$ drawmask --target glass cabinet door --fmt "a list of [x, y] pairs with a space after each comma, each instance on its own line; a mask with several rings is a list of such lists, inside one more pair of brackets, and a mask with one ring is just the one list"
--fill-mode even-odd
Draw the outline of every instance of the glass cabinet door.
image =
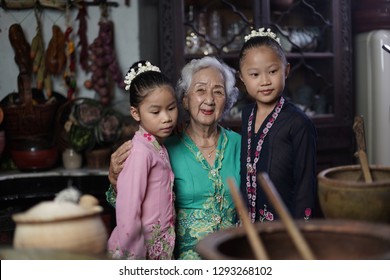
[[185, 55], [189, 58], [195, 56], [212, 55], [216, 55], [226, 59], [237, 59], [239, 51], [242, 45], [244, 36], [250, 31], [250, 27], [253, 26], [253, 16], [252, 1], [248, 0], [238, 1], [193, 1], [187, 0], [184, 7], [185, 11]]
[[[354, 100], [352, 92], [352, 59], [351, 0], [159, 0], [160, 18], [160, 59], [162, 69], [173, 81], [177, 80], [185, 63], [192, 59], [208, 55], [216, 55], [238, 71], [239, 51], [244, 41], [244, 36], [250, 32], [251, 28], [269, 27], [278, 34], [292, 69], [287, 80], [285, 93], [288, 98], [304, 110], [312, 119], [316, 125], [318, 136], [318, 162], [319, 170], [329, 166], [354, 163], [354, 138], [352, 128], [354, 116]], [[241, 93], [239, 100], [222, 124], [239, 132], [241, 127], [241, 107], [250, 101], [239, 79], [236, 80]]]
[[[291, 72], [287, 80], [285, 93], [288, 98], [304, 110], [310, 117], [317, 118], [330, 117], [334, 116], [336, 104], [335, 95], [338, 89], [336, 83], [342, 75], [335, 63], [339, 63], [340, 58], [335, 50], [335, 27], [334, 16], [335, 12], [334, 1], [306, 0], [262, 1], [240, 0], [203, 1], [185, 0], [183, 5], [184, 17], [183, 42], [185, 62], [191, 59], [205, 55], [216, 55], [238, 70], [238, 53], [244, 41], [243, 37], [250, 32], [251, 28], [269, 27], [280, 36], [282, 46], [286, 53], [291, 66]], [[239, 82], [239, 88], [244, 90]], [[239, 101], [237, 107], [241, 106]], [[235, 117], [237, 112], [233, 111]]]
[[286, 93], [293, 102], [303, 109], [308, 115], [312, 117], [325, 114], [333, 114], [334, 110], [334, 62], [335, 58], [334, 53], [333, 35], [334, 31], [333, 16], [333, 1], [313, 1], [290, 1], [292, 4], [279, 8], [277, 7], [270, 11], [271, 26], [279, 35], [283, 49], [287, 52], [288, 59], [291, 64], [291, 70], [288, 80], [287, 78]]

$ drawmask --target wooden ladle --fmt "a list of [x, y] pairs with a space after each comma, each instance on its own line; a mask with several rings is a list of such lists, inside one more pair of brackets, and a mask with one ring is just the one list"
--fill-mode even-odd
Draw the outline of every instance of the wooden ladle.
[[247, 207], [245, 206], [242, 198], [237, 190], [237, 187], [232, 178], [228, 178], [227, 181], [232, 197], [244, 228], [248, 238], [251, 247], [256, 259], [259, 260], [269, 260], [268, 255], [262, 242], [259, 236], [249, 218], [248, 213]]
[[362, 116], [355, 116], [355, 120], [353, 125], [353, 129], [355, 134], [358, 149], [357, 153], [364, 178], [366, 183], [370, 183], [373, 182], [372, 176], [370, 170], [366, 152], [365, 134], [364, 127], [364, 121]]
[[310, 247], [306, 241], [303, 235], [294, 221], [287, 209], [278, 192], [269, 177], [267, 173], [262, 172], [258, 174], [258, 178], [263, 189], [269, 199], [272, 203], [277, 212], [285, 226], [287, 231], [296, 247], [301, 255], [305, 260], [314, 260], [315, 257]]

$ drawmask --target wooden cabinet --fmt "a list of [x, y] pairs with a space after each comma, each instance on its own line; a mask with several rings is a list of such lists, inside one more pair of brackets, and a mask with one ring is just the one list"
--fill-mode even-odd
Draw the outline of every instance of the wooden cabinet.
[[[182, 67], [189, 60], [207, 55], [216, 55], [238, 70], [238, 55], [245, 36], [251, 28], [270, 27], [280, 37], [292, 69], [286, 84], [286, 94], [293, 102], [302, 107], [315, 123], [318, 131], [318, 169], [321, 170], [328, 167], [353, 163], [354, 140], [352, 128], [354, 112], [354, 103], [352, 91], [352, 49], [350, 0], [334, 0], [330, 1], [316, 0], [227, 0], [213, 1], [203, 0], [199, 1], [189, 0], [161, 0], [159, 4], [160, 26], [160, 63], [163, 71], [175, 82], [178, 78]], [[242, 85], [238, 82], [241, 93], [240, 99], [229, 118], [223, 121], [224, 126], [240, 131], [240, 107], [249, 101]]]

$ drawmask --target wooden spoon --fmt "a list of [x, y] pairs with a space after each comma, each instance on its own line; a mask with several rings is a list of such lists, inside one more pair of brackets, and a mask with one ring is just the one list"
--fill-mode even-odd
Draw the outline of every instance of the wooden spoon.
[[315, 256], [303, 236], [303, 235], [294, 222], [294, 221], [287, 209], [278, 192], [269, 177], [267, 173], [262, 172], [257, 175], [263, 189], [275, 208], [285, 226], [287, 231], [304, 260], [314, 260]]
[[244, 204], [242, 198], [237, 190], [237, 186], [232, 178], [228, 178], [227, 181], [234, 202], [247, 235], [250, 244], [256, 259], [261, 260], [268, 260], [269, 258], [267, 253], [258, 233], [256, 231], [248, 216], [248, 212], [247, 208]]
[[364, 121], [362, 116], [355, 116], [355, 120], [353, 126], [353, 130], [354, 130], [357, 143], [358, 149], [357, 153], [364, 178], [366, 183], [370, 183], [373, 181], [369, 166], [369, 165], [366, 152], [365, 135], [364, 126]]

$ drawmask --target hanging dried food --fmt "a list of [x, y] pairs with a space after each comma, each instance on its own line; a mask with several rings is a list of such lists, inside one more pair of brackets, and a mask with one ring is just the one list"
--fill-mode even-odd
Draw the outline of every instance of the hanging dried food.
[[91, 64], [90, 69], [92, 73], [92, 79], [93, 87], [100, 97], [101, 104], [106, 105], [110, 104], [111, 100], [110, 89], [110, 84], [113, 79], [120, 88], [124, 88], [123, 78], [115, 52], [114, 37], [114, 25], [112, 21], [103, 18], [99, 23], [99, 31], [98, 36], [89, 47]]
[[42, 33], [40, 24], [38, 22], [37, 26], [36, 31], [37, 29], [36, 35], [33, 37], [31, 45], [30, 56], [33, 62], [33, 73], [37, 73], [41, 64], [42, 59], [44, 56], [44, 46]]
[[87, 29], [87, 18], [88, 16], [86, 6], [84, 1], [81, 1], [79, 11], [76, 19], [79, 21], [79, 28], [77, 33], [80, 39], [78, 45], [80, 47], [79, 58], [80, 67], [86, 72], [88, 73], [89, 71], [88, 56], [88, 50]]
[[59, 26], [53, 24], [52, 31], [52, 37], [50, 40], [46, 53], [46, 68], [49, 73], [56, 76], [60, 75], [64, 71], [66, 64], [65, 41], [65, 37]]
[[[31, 84], [32, 64], [30, 56], [30, 45], [25, 38], [23, 30], [19, 24], [12, 24], [9, 29], [9, 39], [12, 46], [14, 50], [15, 56], [15, 61], [19, 68], [19, 72], [17, 82], [18, 86], [18, 90], [21, 103], [31, 103], [32, 98], [31, 93]], [[31, 107], [28, 109], [31, 110]]]
[[116, 83], [118, 87], [123, 88], [124, 88], [124, 85], [122, 73], [120, 69], [116, 54], [114, 42], [115, 42], [114, 33], [115, 35], [114, 28], [114, 23], [111, 21], [109, 21], [101, 28], [106, 29], [102, 32], [107, 32], [108, 38], [109, 40], [103, 43], [104, 57], [105, 60], [108, 65], [108, 69], [113, 79]]
[[75, 46], [73, 41], [71, 38], [71, 34], [73, 30], [70, 26], [66, 29], [65, 35], [66, 53], [67, 60], [67, 64], [66, 69], [64, 75], [64, 80], [67, 87], [67, 96], [68, 100], [71, 100], [76, 90], [77, 85], [76, 72], [76, 59]]
[[25, 38], [24, 33], [20, 25], [21, 24], [12, 24], [9, 29], [9, 39], [12, 46], [14, 50], [15, 56], [15, 61], [19, 68], [20, 74], [25, 74], [29, 76], [32, 72], [32, 62], [30, 58], [30, 49], [31, 51], [30, 45]]
[[36, 74], [36, 88], [41, 90], [45, 87], [46, 94], [48, 97], [52, 95], [51, 76], [47, 75], [45, 59], [45, 54], [44, 43], [41, 25], [40, 16], [41, 14], [39, 10], [35, 9], [35, 15], [37, 24], [36, 33], [32, 40], [31, 45], [30, 56], [32, 60], [33, 67], [32, 69], [34, 74]]

